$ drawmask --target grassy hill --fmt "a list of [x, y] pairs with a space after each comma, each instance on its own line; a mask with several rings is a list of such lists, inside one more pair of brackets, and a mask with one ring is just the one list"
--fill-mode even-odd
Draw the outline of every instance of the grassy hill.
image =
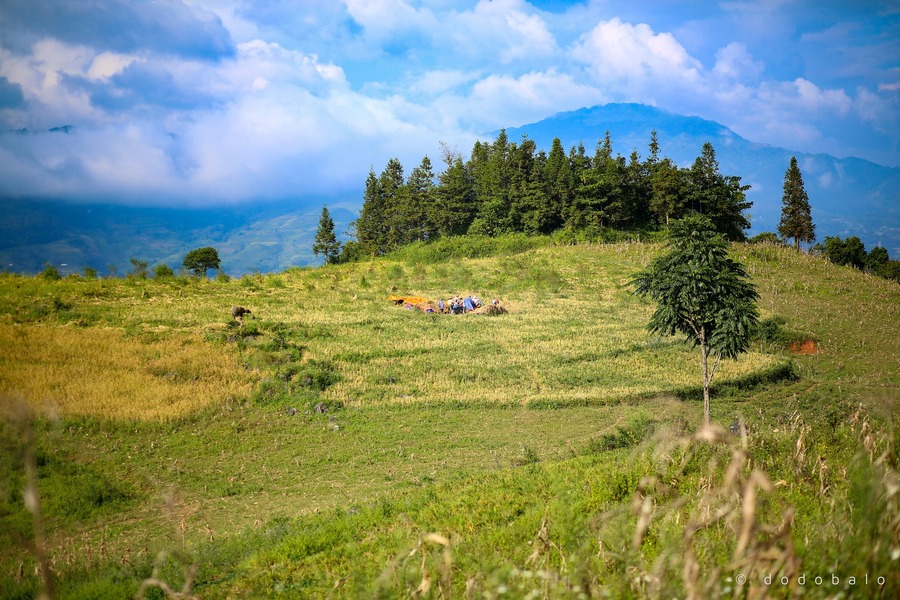
[[[551, 246], [546, 240], [517, 238], [494, 241], [467, 239], [409, 248], [378, 261], [216, 281], [0, 277], [0, 392], [7, 421], [2, 434], [0, 504], [0, 588], [4, 597], [32, 597], [38, 588], [31, 543], [34, 522], [20, 501], [27, 481], [29, 410], [36, 411], [34, 455], [49, 562], [61, 597], [131, 597], [150, 576], [203, 597], [332, 596], [516, 597], [789, 595], [805, 573], [806, 595], [892, 597], [900, 584], [900, 503], [896, 415], [900, 392], [900, 286], [779, 247], [734, 246], [759, 287], [766, 331], [749, 354], [720, 368], [711, 411], [718, 429], [702, 432], [697, 351], [673, 339], [653, 337], [644, 328], [653, 307], [630, 294], [629, 278], [659, 253], [659, 245]], [[389, 293], [437, 298], [470, 293], [501, 300], [509, 315], [429, 315], [387, 303]], [[241, 326], [229, 317], [233, 303], [254, 310]], [[804, 340], [818, 352], [794, 356], [787, 345]]]

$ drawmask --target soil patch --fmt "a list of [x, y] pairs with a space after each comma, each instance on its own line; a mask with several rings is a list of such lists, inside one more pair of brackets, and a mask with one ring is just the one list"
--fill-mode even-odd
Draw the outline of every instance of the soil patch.
[[818, 354], [818, 346], [815, 340], [808, 339], [801, 342], [791, 342], [788, 346], [789, 351], [794, 354], [801, 355], [807, 355]]

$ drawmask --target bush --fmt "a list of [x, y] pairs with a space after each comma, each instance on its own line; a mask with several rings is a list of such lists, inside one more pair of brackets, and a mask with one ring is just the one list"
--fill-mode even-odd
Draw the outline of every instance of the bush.
[[747, 241], [752, 244], [761, 244], [784, 245], [784, 242], [780, 239], [776, 233], [770, 232], [763, 232], [754, 236]]
[[153, 268], [154, 276], [158, 279], [173, 279], [175, 275], [174, 270], [166, 264], [162, 263]]
[[61, 278], [59, 271], [56, 267], [52, 265], [48, 262], [45, 262], [44, 266], [44, 270], [39, 274], [43, 279], [55, 281]]

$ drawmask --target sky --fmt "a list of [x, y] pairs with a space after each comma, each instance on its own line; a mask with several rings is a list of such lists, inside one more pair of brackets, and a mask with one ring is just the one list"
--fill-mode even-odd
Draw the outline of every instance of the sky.
[[401, 0], [1, 0], [0, 5], [0, 196], [155, 205], [201, 206], [355, 194], [371, 167], [379, 172], [390, 157], [398, 157], [409, 172], [427, 154], [438, 165], [441, 142], [467, 155], [479, 134], [534, 122], [559, 112], [614, 102], [636, 102], [720, 122], [749, 140], [799, 151], [861, 157], [888, 166], [900, 166], [900, 0], [735, 0], [721, 1]]

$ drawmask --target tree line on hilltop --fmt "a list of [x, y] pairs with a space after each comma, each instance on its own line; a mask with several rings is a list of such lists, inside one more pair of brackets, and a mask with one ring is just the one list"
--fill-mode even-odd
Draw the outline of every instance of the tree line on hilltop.
[[752, 206], [740, 177], [721, 174], [713, 145], [707, 142], [690, 168], [679, 167], [670, 158], [661, 156], [656, 131], [651, 133], [648, 156], [643, 161], [636, 150], [627, 158], [614, 153], [608, 130], [590, 156], [582, 143], [565, 152], [559, 137], [553, 140], [550, 151], [538, 150], [534, 141], [523, 136], [520, 142], [511, 142], [503, 129], [492, 143], [477, 141], [468, 159], [442, 144], [443, 173], [436, 175], [428, 155], [406, 176], [400, 160], [391, 158], [379, 176], [371, 169], [366, 180], [362, 210], [352, 226], [356, 239], [346, 243], [340, 254], [340, 261], [354, 260], [363, 256], [383, 255], [403, 245], [450, 235], [475, 234], [493, 236], [509, 233], [548, 234], [564, 229], [591, 233], [607, 228], [621, 229], [658, 228], [693, 211], [705, 215], [729, 240], [743, 240], [750, 224], [743, 211]]

